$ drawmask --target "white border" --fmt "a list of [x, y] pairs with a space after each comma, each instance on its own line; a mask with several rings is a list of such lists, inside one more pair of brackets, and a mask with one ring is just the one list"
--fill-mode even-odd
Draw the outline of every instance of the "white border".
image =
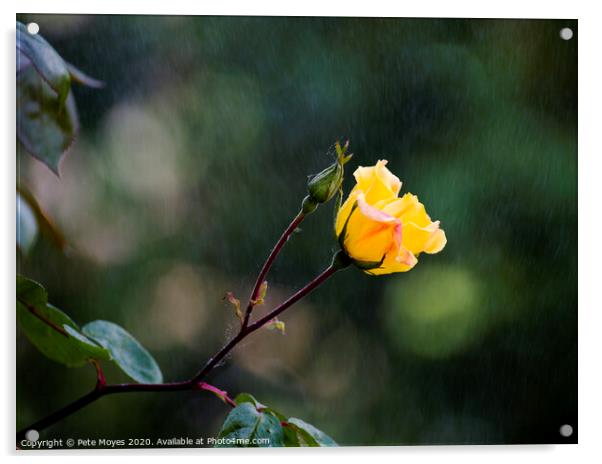
[[572, 19], [576, 18], [576, 2], [548, 0], [542, 8], [542, 3], [517, 0], [508, 0], [494, 4], [490, 2], [452, 1], [409, 1], [373, 0], [366, 2], [305, 0], [301, 2], [287, 2], [263, 0], [256, 0], [251, 2], [226, 0], [217, 2], [176, 0], [162, 1], [126, 2], [118, 0], [92, 1], [83, 2], [62, 0], [56, 1], [20, 0], [18, 8], [20, 12], [53, 13], [97, 13], [190, 15], [194, 14], [211, 15], [265, 15], [288, 16], [353, 16], [452, 17], [485, 18], [492, 17], [515, 18], [555, 18]]
[[163, 462], [171, 456], [181, 456], [187, 459], [229, 460], [257, 462], [272, 459], [294, 463], [318, 459], [344, 459], [362, 463], [372, 454], [379, 460], [397, 462], [408, 460], [423, 462], [470, 463], [497, 463], [543, 461], [547, 463], [594, 462], [600, 458], [602, 386], [600, 380], [600, 341], [602, 337], [602, 308], [600, 290], [602, 254], [601, 237], [602, 193], [601, 92], [602, 80], [600, 24], [599, 10], [593, 1], [556, 1], [536, 2], [507, 0], [494, 3], [482, 1], [419, 1], [399, 2], [376, 0], [365, 2], [310, 0], [288, 4], [281, 1], [241, 1], [197, 2], [178, 0], [131, 2], [120, 0], [87, 1], [75, 0], [34, 1], [30, 0], [10, 1], [2, 0], [1, 5], [3, 69], [0, 88], [2, 105], [0, 128], [4, 149], [1, 157], [3, 177], [1, 205], [3, 222], [0, 230], [4, 252], [0, 282], [0, 293], [4, 298], [3, 351], [5, 355], [0, 383], [3, 419], [0, 423], [3, 452], [11, 454], [14, 429], [14, 340], [14, 299], [15, 233], [14, 229], [15, 137], [14, 107], [11, 103], [15, 100], [14, 57], [15, 12], [62, 13], [181, 14], [324, 16], [482, 17], [524, 18], [578, 18], [579, 60], [579, 375], [579, 445], [549, 446], [504, 446], [372, 448], [347, 448], [340, 450], [231, 450], [225, 451], [205, 450], [187, 451], [159, 450], [139, 451], [57, 452], [38, 455], [46, 462], [86, 458], [92, 462], [131, 461], [135, 455], [143, 454], [145, 462]]

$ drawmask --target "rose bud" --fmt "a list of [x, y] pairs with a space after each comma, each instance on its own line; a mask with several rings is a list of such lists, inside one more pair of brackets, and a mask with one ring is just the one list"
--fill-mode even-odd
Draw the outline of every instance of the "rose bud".
[[352, 155], [344, 155], [348, 148], [348, 141], [342, 148], [337, 141], [335, 145], [337, 156], [336, 161], [331, 165], [319, 173], [311, 177], [308, 182], [308, 191], [309, 195], [303, 200], [303, 210], [306, 214], [313, 211], [319, 204], [328, 202], [336, 193], [340, 191], [344, 175], [344, 164], [348, 162]]

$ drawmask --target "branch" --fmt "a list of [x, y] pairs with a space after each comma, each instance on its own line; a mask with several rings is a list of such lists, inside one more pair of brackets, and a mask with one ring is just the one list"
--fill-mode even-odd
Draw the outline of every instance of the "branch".
[[250, 333], [262, 327], [298, 301], [307, 295], [320, 285], [340, 269], [333, 265], [331, 265], [304, 287], [298, 291], [288, 299], [262, 318], [247, 327], [247, 333]]
[[249, 299], [242, 325], [241, 331], [247, 328], [249, 322], [251, 313], [259, 296], [260, 289], [272, 265], [280, 251], [288, 240], [290, 236], [303, 220], [306, 216], [301, 210], [283, 233], [274, 247], [271, 251], [260, 272], [257, 278]]
[[[17, 433], [17, 442], [23, 440], [27, 431], [33, 429], [39, 431], [67, 417], [103, 396], [111, 394], [135, 392], [167, 392], [204, 389], [216, 393], [222, 391], [202, 381], [212, 369], [242, 340], [250, 334], [261, 328], [279, 314], [307, 295], [341, 268], [334, 263], [338, 262], [335, 257], [332, 264], [320, 274], [283, 303], [278, 306], [267, 315], [247, 327], [241, 327], [240, 332], [227, 343], [221, 350], [217, 352], [197, 374], [189, 380], [178, 382], [158, 384], [139, 384], [135, 383], [106, 385], [100, 364], [96, 364], [98, 380], [95, 389], [62, 409], [33, 424]], [[232, 406], [234, 402], [224, 393], [217, 395]]]
[[250, 325], [242, 328], [240, 332], [227, 343], [219, 352], [214, 355], [200, 371], [193, 377], [193, 381], [197, 382], [202, 380], [237, 344], [247, 336], [262, 327], [278, 315], [302, 298], [307, 295], [336, 272], [339, 269], [333, 265], [330, 266], [305, 286], [298, 291], [292, 296], [273, 310], [267, 315]]

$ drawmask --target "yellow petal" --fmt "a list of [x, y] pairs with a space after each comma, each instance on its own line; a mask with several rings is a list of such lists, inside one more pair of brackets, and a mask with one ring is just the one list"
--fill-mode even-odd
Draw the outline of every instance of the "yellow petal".
[[381, 275], [402, 272], [406, 272], [412, 269], [416, 265], [418, 261], [414, 255], [409, 251], [405, 250], [401, 250], [401, 254], [399, 254], [393, 250], [387, 254], [381, 266], [377, 268], [365, 271], [367, 274], [374, 275]]
[[442, 250], [446, 243], [446, 239], [444, 231], [439, 228], [439, 220], [426, 227], [420, 227], [413, 223], [403, 224], [402, 233], [402, 246], [410, 251], [415, 255], [419, 255], [423, 251], [431, 254], [436, 253]]
[[425, 246], [424, 252], [430, 254], [434, 254], [439, 252], [446, 246], [447, 242], [445, 233], [441, 228], [435, 232]]
[[373, 204], [378, 201], [397, 197], [401, 186], [401, 182], [398, 177], [393, 174], [386, 168], [387, 160], [379, 160], [375, 166], [367, 167], [358, 167], [354, 173], [358, 188], [366, 194], [366, 199], [369, 204]]
[[381, 261], [384, 255], [394, 246], [397, 251], [401, 245], [402, 232], [400, 220], [383, 212], [382, 209], [389, 200], [385, 200], [376, 203], [377, 206], [369, 205], [366, 201], [364, 192], [359, 192], [356, 198], [358, 207], [352, 214], [347, 226], [344, 246], [348, 255], [354, 259], [362, 261]]
[[418, 201], [418, 197], [410, 193], [407, 193], [401, 198], [390, 203], [384, 208], [384, 212], [401, 219], [403, 224], [409, 223], [413, 223], [421, 227], [429, 226], [432, 222], [429, 216], [426, 212], [424, 205]]
[[355, 234], [353, 228], [347, 235], [348, 239], [344, 243], [345, 250], [350, 257], [356, 260], [371, 262], [379, 262], [391, 247], [393, 242], [393, 227], [377, 223], [372, 224], [373, 229], [368, 233], [361, 235]]
[[368, 262], [379, 262], [385, 256], [382, 265], [378, 268], [364, 271], [370, 274], [377, 275], [408, 271], [416, 265], [418, 255], [423, 252], [436, 253], [442, 250], [446, 244], [445, 232], [439, 228], [439, 221], [432, 222], [423, 204], [419, 202], [418, 197], [409, 193], [400, 198], [396, 197], [401, 187], [401, 181], [386, 168], [387, 160], [379, 160], [374, 167], [359, 167], [354, 174], [357, 184], [339, 211], [336, 221], [336, 232], [338, 237], [342, 232], [343, 227], [347, 224], [346, 232], [343, 243], [345, 250], [353, 260]]

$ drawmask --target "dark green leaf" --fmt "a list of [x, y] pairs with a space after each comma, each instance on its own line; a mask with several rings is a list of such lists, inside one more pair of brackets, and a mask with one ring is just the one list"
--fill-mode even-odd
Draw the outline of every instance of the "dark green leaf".
[[307, 446], [318, 446], [325, 447], [338, 446], [334, 440], [326, 434], [312, 425], [296, 418], [290, 418], [287, 422], [287, 426], [291, 426], [296, 429], [302, 446], [304, 444]]
[[61, 57], [51, 45], [39, 34], [29, 34], [25, 25], [17, 21], [17, 35], [16, 42], [17, 50], [30, 60], [37, 72], [45, 81], [54, 92], [58, 100], [59, 108], [64, 103], [67, 98], [69, 92], [71, 79], [67, 65]]
[[297, 447], [304, 446], [305, 443], [300, 441], [299, 433], [296, 426], [289, 426], [286, 422], [283, 426], [284, 445], [287, 447]]
[[20, 251], [25, 255], [27, 254], [33, 245], [34, 245], [38, 235], [38, 225], [35, 213], [34, 212], [28, 202], [17, 191], [16, 198], [17, 226], [16, 235], [17, 245]]
[[48, 236], [55, 244], [59, 248], [64, 251], [67, 246], [65, 238], [62, 233], [39, 204], [33, 194], [26, 188], [22, 185], [17, 186], [17, 194], [21, 199], [22, 202], [27, 204], [27, 205], [34, 215], [40, 234]]
[[61, 104], [48, 85], [30, 64], [21, 69], [17, 76], [17, 137], [22, 146], [31, 154], [43, 162], [54, 172], [58, 175], [59, 164], [60, 160], [74, 141], [78, 129], [77, 114], [74, 98], [69, 90], [65, 105]]
[[[280, 447], [285, 446], [284, 439], [284, 433], [281, 425], [279, 419], [270, 413], [257, 410], [255, 406], [250, 402], [244, 402], [231, 411], [227, 417], [219, 434], [220, 442], [216, 447]], [[266, 442], [259, 442], [256, 440], [266, 440]]]
[[47, 304], [47, 291], [38, 283], [21, 275], [17, 275], [16, 283], [17, 299], [22, 300], [34, 306]]
[[104, 347], [110, 352], [112, 359], [126, 374], [139, 383], [162, 383], [163, 379], [161, 371], [157, 363], [148, 351], [131, 335], [124, 329], [118, 325], [107, 321], [98, 320], [86, 324], [82, 329], [83, 333], [97, 342]]
[[73, 367], [85, 365], [91, 359], [109, 359], [109, 353], [103, 348], [82, 334], [76, 324], [64, 313], [47, 302], [47, 294], [44, 288], [37, 283], [21, 276], [17, 276], [17, 319], [21, 328], [30, 341], [47, 357], [57, 362]]
[[[289, 447], [302, 446], [337, 446], [336, 442], [330, 437], [315, 427], [299, 419], [293, 418], [288, 419], [277, 411], [261, 403], [249, 393], [240, 393], [234, 400], [238, 406], [229, 415], [220, 432], [220, 437], [228, 436], [232, 439], [246, 436], [254, 430], [254, 426], [262, 420], [268, 421], [275, 426], [277, 425], [282, 429], [278, 433], [278, 441], [270, 446], [285, 446]], [[246, 446], [232, 442], [226, 442], [218, 446]]]
[[285, 421], [286, 417], [282, 414], [275, 410], [261, 403], [254, 397], [248, 393], [240, 393], [235, 397], [234, 402], [238, 405], [245, 403], [249, 403], [254, 405], [256, 409], [262, 412], [269, 413], [277, 417], [281, 421]]

